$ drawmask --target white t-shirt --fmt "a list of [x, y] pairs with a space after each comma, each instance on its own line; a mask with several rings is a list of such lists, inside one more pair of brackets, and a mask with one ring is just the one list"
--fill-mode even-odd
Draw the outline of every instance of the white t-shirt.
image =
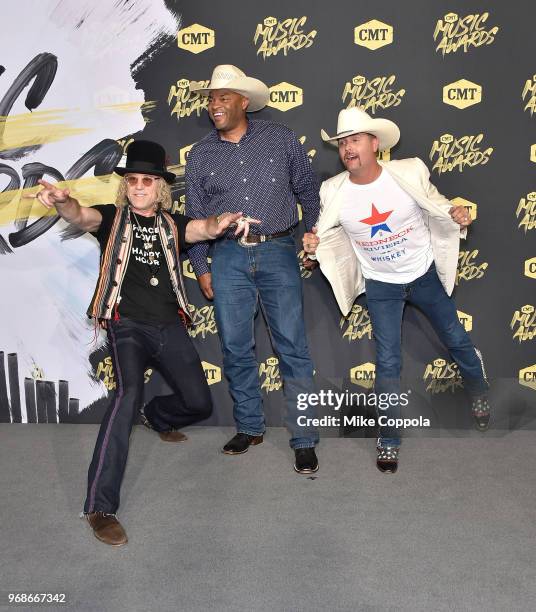
[[342, 205], [340, 211], [340, 223], [350, 238], [365, 278], [392, 283], [408, 283], [423, 275], [434, 261], [429, 229], [424, 222], [422, 212], [415, 200], [401, 188], [385, 169], [374, 182], [364, 185], [353, 184], [348, 176], [341, 188]]

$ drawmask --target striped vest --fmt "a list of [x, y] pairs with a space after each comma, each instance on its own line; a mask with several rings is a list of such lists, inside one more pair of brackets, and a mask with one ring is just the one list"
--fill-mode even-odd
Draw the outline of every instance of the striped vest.
[[[99, 276], [94, 294], [87, 312], [89, 317], [97, 319], [111, 319], [113, 311], [121, 292], [121, 287], [129, 261], [133, 237], [133, 233], [129, 207], [125, 206], [117, 209], [106, 247], [101, 255]], [[177, 300], [179, 314], [186, 319], [186, 324], [191, 324], [187, 298], [179, 260], [179, 243], [177, 227], [170, 214], [164, 211], [160, 211], [157, 220], [157, 227], [170, 277], [172, 287]]]

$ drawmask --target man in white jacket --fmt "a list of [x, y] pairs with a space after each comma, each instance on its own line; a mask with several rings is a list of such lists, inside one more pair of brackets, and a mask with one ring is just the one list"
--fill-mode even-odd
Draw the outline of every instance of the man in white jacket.
[[[490, 410], [487, 396], [488, 384], [481, 355], [458, 320], [456, 307], [451, 295], [455, 283], [460, 237], [464, 237], [471, 219], [464, 207], [455, 207], [429, 182], [429, 170], [419, 158], [385, 162], [377, 160], [377, 153], [393, 147], [399, 141], [400, 131], [392, 121], [371, 117], [361, 109], [351, 108], [339, 112], [337, 134], [330, 138], [322, 129], [322, 139], [338, 147], [345, 171], [323, 182], [320, 190], [321, 210], [316, 231], [304, 235], [304, 248], [311, 258], [316, 257], [324, 274], [330, 282], [343, 315], [348, 314], [357, 296], [365, 291], [376, 345], [375, 394], [400, 393], [401, 327], [405, 302], [412, 303], [425, 313], [462, 374], [464, 385], [472, 400], [472, 412], [477, 429], [484, 431], [489, 426]], [[401, 431], [395, 427], [379, 426], [377, 465], [381, 472], [395, 472], [397, 468]], [[399, 402], [391, 402], [384, 417], [400, 417]]]

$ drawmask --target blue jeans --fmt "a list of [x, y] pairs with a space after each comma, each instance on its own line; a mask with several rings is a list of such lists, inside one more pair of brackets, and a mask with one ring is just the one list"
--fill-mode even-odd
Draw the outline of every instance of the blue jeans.
[[[459, 369], [464, 381], [464, 387], [472, 397], [486, 393], [488, 385], [481, 354], [474, 346], [467, 332], [459, 321], [454, 300], [448, 296], [436, 273], [435, 264], [433, 264], [424, 275], [407, 284], [395, 284], [365, 279], [367, 303], [375, 340], [376, 352], [375, 393], [400, 393], [401, 351], [401, 325], [404, 306], [408, 302], [418, 307], [429, 319], [439, 338], [443, 342]], [[400, 430], [394, 427], [380, 427], [381, 445], [400, 445]], [[386, 417], [400, 418], [400, 405], [390, 405], [385, 412]]]
[[214, 244], [211, 268], [216, 320], [222, 347], [224, 371], [229, 383], [229, 389], [234, 402], [234, 417], [238, 432], [260, 436], [265, 430], [258, 366], [255, 356], [254, 319], [260, 306], [265, 316], [273, 348], [278, 358], [286, 406], [285, 422], [291, 433], [290, 447], [295, 448], [314, 447], [318, 440], [318, 431], [313, 427], [297, 425], [297, 416], [314, 417], [314, 410], [310, 407], [303, 411], [297, 411], [297, 394], [314, 392], [313, 366], [307, 345], [303, 315], [303, 301], [301, 280], [293, 236], [287, 236], [244, 248], [233, 239], [221, 239]]

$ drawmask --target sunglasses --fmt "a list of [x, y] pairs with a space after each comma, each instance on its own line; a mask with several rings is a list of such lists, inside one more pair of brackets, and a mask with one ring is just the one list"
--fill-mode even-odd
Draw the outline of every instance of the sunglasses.
[[137, 185], [140, 179], [144, 186], [148, 187], [152, 186], [155, 181], [160, 180], [160, 177], [146, 176], [140, 178], [140, 177], [129, 175], [124, 177], [130, 187], [138, 186]]

